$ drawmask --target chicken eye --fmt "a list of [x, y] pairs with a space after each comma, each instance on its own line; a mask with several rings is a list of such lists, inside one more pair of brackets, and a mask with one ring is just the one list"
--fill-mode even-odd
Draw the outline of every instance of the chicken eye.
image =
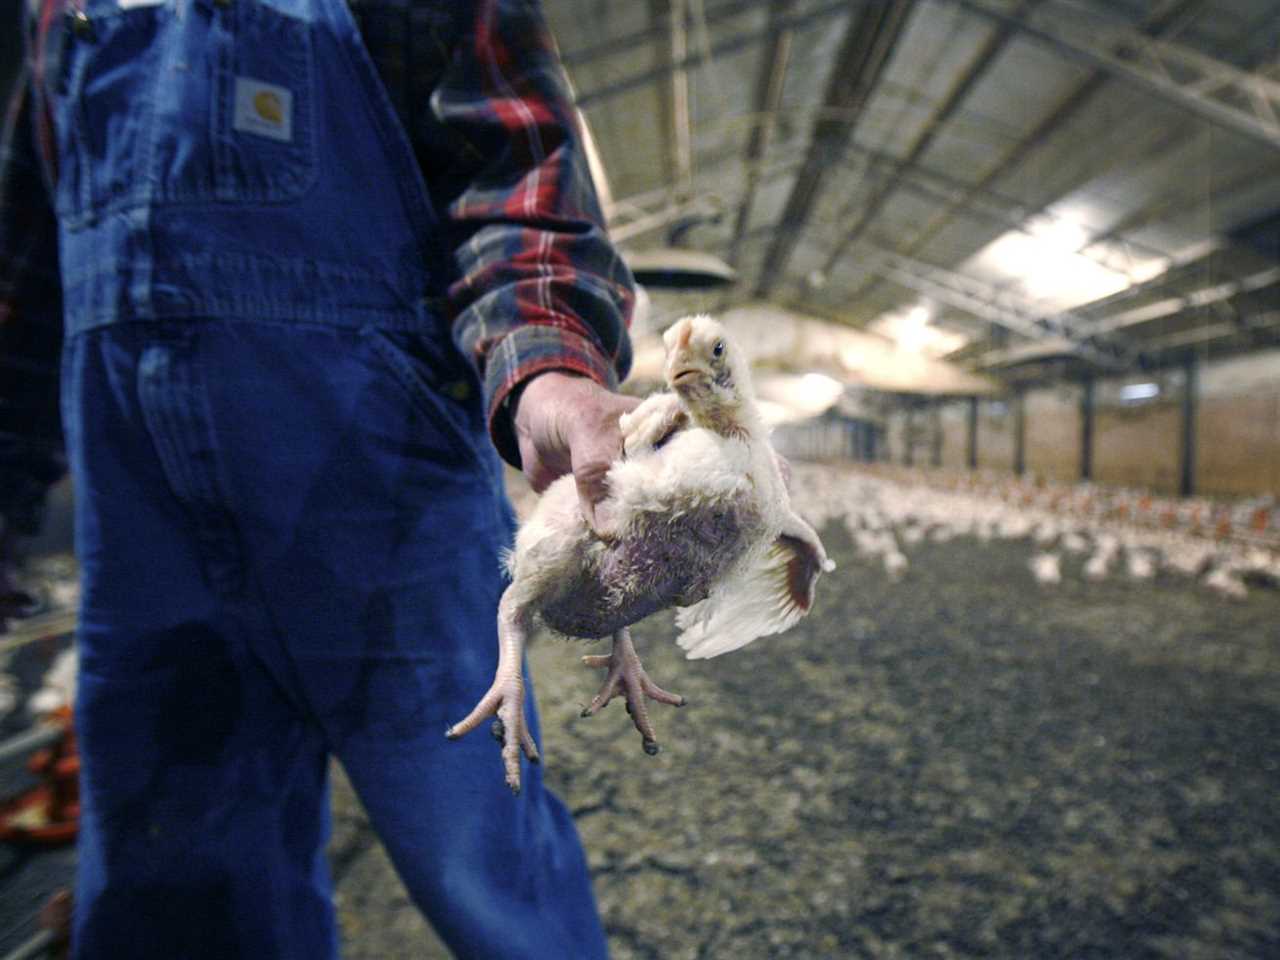
[[722, 356], [726, 347], [722, 340], [717, 340], [713, 346], [712, 351], [713, 356], [718, 358]]

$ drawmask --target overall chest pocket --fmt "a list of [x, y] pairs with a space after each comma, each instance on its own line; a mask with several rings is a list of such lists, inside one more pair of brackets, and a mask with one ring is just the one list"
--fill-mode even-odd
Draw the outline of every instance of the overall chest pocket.
[[311, 185], [316, 174], [312, 25], [306, 19], [259, 0], [172, 0], [162, 5], [119, 7], [118, 1], [89, 7], [91, 29], [72, 35], [59, 102], [59, 213], [73, 222], [91, 220], [107, 212], [148, 204], [256, 204], [297, 200]]

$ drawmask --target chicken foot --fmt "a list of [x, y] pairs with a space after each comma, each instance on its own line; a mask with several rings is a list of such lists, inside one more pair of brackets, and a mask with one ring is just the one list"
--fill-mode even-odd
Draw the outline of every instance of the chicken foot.
[[509, 587], [500, 600], [497, 620], [499, 647], [498, 665], [492, 685], [465, 719], [447, 728], [446, 737], [452, 740], [469, 733], [488, 717], [496, 717], [492, 729], [494, 737], [501, 742], [506, 784], [517, 796], [521, 790], [520, 755], [522, 751], [533, 764], [541, 760], [527, 724], [524, 707], [523, 654], [529, 626], [529, 617], [519, 607], [512, 595], [513, 588]]
[[593, 699], [581, 713], [582, 718], [593, 716], [619, 694], [625, 698], [627, 710], [641, 735], [644, 752], [651, 756], [659, 752], [656, 734], [648, 713], [646, 698], [677, 707], [685, 705], [685, 697], [663, 690], [649, 678], [632, 643], [629, 628], [623, 627], [614, 633], [612, 652], [608, 655], [587, 655], [582, 658], [584, 665], [594, 668], [607, 668], [608, 672], [604, 682]]

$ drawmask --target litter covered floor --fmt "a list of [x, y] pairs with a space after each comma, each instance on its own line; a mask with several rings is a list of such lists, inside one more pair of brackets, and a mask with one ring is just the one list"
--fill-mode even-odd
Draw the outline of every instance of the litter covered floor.
[[[683, 661], [670, 615], [653, 617], [634, 631], [651, 676], [691, 701], [683, 710], [655, 708], [662, 753], [647, 758], [625, 712], [615, 705], [588, 721], [577, 716], [599, 680], [577, 663], [584, 646], [544, 634], [531, 653], [543, 720], [547, 779], [574, 809], [588, 850], [615, 958], [703, 958], [1253, 958], [1280, 954], [1280, 638], [1280, 593], [1259, 576], [1240, 600], [1159, 562], [1133, 571], [1118, 552], [1101, 579], [1085, 571], [1112, 532], [1084, 531], [1085, 550], [1060, 549], [1059, 583], [1041, 582], [1032, 561], [1056, 545], [1038, 542], [1032, 524], [1011, 523], [1009, 536], [943, 535], [903, 514], [889, 524], [907, 564], [901, 569], [857, 545], [864, 511], [832, 514], [821, 533], [839, 568], [819, 582], [816, 610], [793, 631], [712, 661]], [[338, 785], [333, 852], [347, 958], [447, 957], [409, 905], [347, 788]]]
[[[1215, 960], [1280, 956], [1280, 635], [1280, 594], [1261, 562], [1239, 575], [1247, 593], [1218, 590], [1207, 580], [1230, 560], [1211, 543], [1193, 572], [1182, 572], [1120, 527], [1051, 530], [1015, 508], [974, 518], [888, 480], [798, 468], [798, 496], [822, 496], [823, 540], [840, 567], [820, 581], [815, 612], [792, 631], [711, 661], [684, 661], [669, 613], [636, 627], [636, 643], [654, 680], [689, 698], [684, 709], [653, 708], [662, 752], [649, 758], [619, 704], [588, 720], [578, 716], [600, 679], [578, 662], [589, 646], [543, 634], [530, 652], [543, 720], [547, 779], [574, 810], [587, 848], [615, 958], [1094, 958]], [[409, 902], [340, 772], [335, 770], [332, 861], [347, 960], [448, 957]], [[70, 876], [70, 856], [4, 850], [0, 886], [10, 937], [0, 943], [0, 956], [18, 942], [19, 926], [41, 903], [30, 885]], [[1034, 560], [1057, 556], [1056, 581]], [[886, 562], [888, 535], [903, 561]]]

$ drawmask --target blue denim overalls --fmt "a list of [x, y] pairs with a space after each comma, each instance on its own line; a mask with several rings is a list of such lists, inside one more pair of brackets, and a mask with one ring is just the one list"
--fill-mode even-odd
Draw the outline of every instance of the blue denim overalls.
[[108, 960], [333, 957], [337, 942], [326, 860], [328, 754], [340, 758], [414, 899], [458, 956], [584, 960], [606, 951], [572, 819], [526, 764], [519, 798], [506, 791], [496, 746], [485, 736], [448, 743], [443, 732], [488, 689], [496, 660], [495, 608], [504, 585], [496, 557], [513, 532], [498, 461], [486, 437], [475, 373], [461, 359], [426, 296], [440, 289], [435, 219], [407, 140], [341, 0], [88, 0], [72, 22], [52, 104], [60, 167], [56, 197], [66, 313], [62, 408], [77, 494], [77, 544], [84, 580], [77, 718], [83, 753], [83, 816], [73, 955]]

